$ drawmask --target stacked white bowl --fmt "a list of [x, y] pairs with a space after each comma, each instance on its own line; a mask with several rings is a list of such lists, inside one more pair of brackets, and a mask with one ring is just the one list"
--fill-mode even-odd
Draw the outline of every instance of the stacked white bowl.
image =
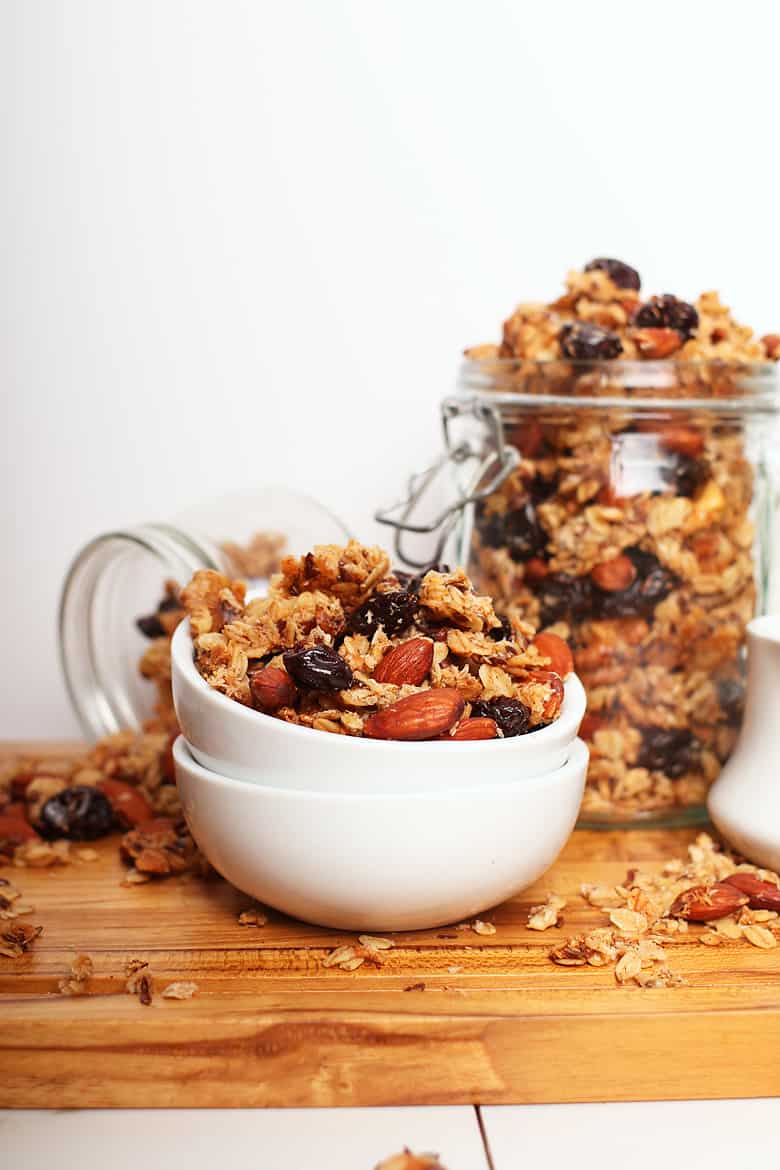
[[188, 825], [203, 851], [222, 876], [253, 897], [288, 914], [320, 925], [352, 930], [386, 931], [428, 928], [474, 916], [521, 891], [539, 877], [556, 858], [574, 827], [585, 781], [589, 753], [577, 734], [585, 709], [585, 693], [577, 677], [569, 676], [559, 720], [526, 736], [482, 742], [395, 742], [335, 735], [296, 726], [241, 705], [212, 689], [195, 668], [188, 621], [177, 628], [172, 644], [173, 696], [182, 735], [173, 746], [177, 780]]

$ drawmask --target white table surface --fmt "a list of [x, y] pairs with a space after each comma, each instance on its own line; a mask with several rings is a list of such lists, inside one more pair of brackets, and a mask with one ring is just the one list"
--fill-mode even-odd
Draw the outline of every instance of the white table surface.
[[[229, 1170], [240, 1164], [248, 1170], [372, 1170], [378, 1161], [407, 1145], [416, 1152], [437, 1151], [448, 1170], [490, 1170], [476, 1111], [467, 1106], [323, 1110], [0, 1111], [0, 1167], [4, 1170], [193, 1170]], [[570, 1166], [580, 1170], [738, 1170], [776, 1166], [780, 1099], [620, 1104], [485, 1107], [481, 1112], [494, 1170], [521, 1170], [534, 1162], [552, 1170]]]

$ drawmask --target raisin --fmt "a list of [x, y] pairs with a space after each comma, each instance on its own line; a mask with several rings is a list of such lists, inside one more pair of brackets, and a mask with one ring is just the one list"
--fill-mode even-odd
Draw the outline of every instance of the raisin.
[[500, 697], [490, 700], [480, 700], [473, 705], [471, 714], [473, 718], [488, 718], [493, 719], [505, 738], [515, 737], [529, 732], [530, 713], [527, 707], [518, 700], [506, 697]]
[[505, 615], [496, 614], [501, 624], [488, 631], [488, 636], [495, 641], [501, 641], [503, 640], [514, 641], [514, 633], [509, 618]]
[[619, 260], [611, 258], [596, 258], [586, 265], [584, 271], [600, 270], [605, 272], [616, 286], [620, 288], [639, 291], [641, 283], [639, 273], [632, 267]]
[[348, 624], [348, 632], [363, 634], [370, 638], [381, 625], [386, 635], [391, 638], [413, 623], [419, 600], [415, 589], [410, 588], [373, 595], [353, 613]]
[[605, 592], [597, 590], [596, 608], [600, 616], [607, 618], [636, 617], [651, 617], [657, 605], [666, 598], [675, 586], [677, 579], [670, 571], [663, 567], [654, 555], [637, 548], [625, 550], [624, 555], [630, 559], [636, 570], [636, 578], [626, 589], [619, 591]]
[[62, 791], [45, 802], [38, 817], [42, 833], [49, 838], [63, 837], [74, 840], [91, 840], [107, 835], [115, 826], [114, 813], [111, 804], [103, 792], [96, 788], [84, 785], [76, 785]]
[[165, 636], [166, 632], [158, 615], [180, 609], [181, 605], [180, 599], [172, 593], [167, 593], [159, 603], [155, 613], [136, 619], [136, 626], [145, 637], [152, 639]]
[[326, 692], [336, 692], [350, 687], [353, 680], [352, 671], [347, 662], [330, 646], [318, 645], [304, 649], [288, 651], [283, 656], [284, 665], [290, 676], [303, 688]]
[[642, 740], [636, 764], [651, 771], [661, 771], [674, 780], [680, 777], [691, 767], [694, 744], [694, 736], [686, 729], [667, 729], [655, 727], [642, 728]]
[[741, 680], [732, 678], [725, 678], [718, 681], [717, 688], [719, 702], [727, 721], [732, 724], [740, 724], [744, 708], [745, 696], [745, 686]]
[[692, 497], [709, 477], [709, 464], [703, 460], [698, 460], [682, 454], [675, 455], [674, 462], [665, 467], [663, 473], [666, 480], [678, 495]]
[[559, 331], [559, 342], [563, 356], [572, 360], [607, 360], [617, 358], [622, 351], [622, 343], [618, 335], [590, 322], [568, 322]]
[[594, 600], [594, 591], [589, 576], [577, 577], [562, 573], [550, 573], [540, 581], [536, 594], [541, 606], [541, 625], [546, 626], [561, 620], [578, 621], [592, 615]]
[[504, 546], [504, 515], [495, 513], [486, 515], [484, 504], [480, 504], [477, 508], [475, 520], [476, 527], [480, 537], [481, 544], [486, 547], [499, 548]]
[[677, 330], [684, 338], [688, 338], [697, 329], [699, 322], [698, 314], [694, 306], [670, 294], [664, 294], [660, 296], [654, 296], [639, 307], [634, 318], [634, 325], [646, 328], [671, 328]]
[[504, 518], [504, 542], [511, 558], [516, 562], [523, 562], [542, 553], [546, 548], [547, 536], [538, 519], [536, 510], [529, 500], [519, 508], [507, 513]]

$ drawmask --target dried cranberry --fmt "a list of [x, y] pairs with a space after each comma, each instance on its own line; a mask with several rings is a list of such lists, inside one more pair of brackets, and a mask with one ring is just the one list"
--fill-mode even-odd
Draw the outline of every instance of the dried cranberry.
[[596, 589], [595, 594], [597, 599], [596, 608], [600, 616], [608, 618], [635, 617], [651, 617], [657, 605], [668, 596], [677, 583], [677, 578], [659, 562], [654, 555], [637, 548], [625, 550], [624, 555], [630, 559], [637, 571], [636, 579], [625, 590], [606, 592]]
[[506, 697], [500, 697], [490, 700], [482, 700], [475, 703], [472, 708], [472, 717], [493, 719], [505, 738], [514, 737], [528, 733], [529, 728], [530, 713], [527, 707], [518, 700]]
[[541, 625], [546, 626], [561, 620], [578, 621], [592, 615], [594, 590], [589, 576], [577, 577], [562, 573], [552, 573], [542, 578], [535, 593], [541, 604]]
[[45, 802], [39, 815], [41, 832], [50, 839], [63, 837], [74, 840], [92, 840], [109, 834], [115, 826], [114, 812], [108, 799], [99, 789], [82, 784], [65, 789]]
[[370, 638], [381, 625], [386, 635], [390, 637], [399, 633], [413, 622], [419, 601], [417, 591], [411, 588], [374, 594], [352, 614], [348, 624], [348, 632], [363, 634]]
[[285, 668], [298, 685], [307, 689], [326, 692], [336, 692], [350, 687], [353, 680], [352, 671], [347, 662], [330, 646], [318, 645], [304, 649], [288, 651], [282, 656]]
[[646, 768], [651, 771], [661, 771], [671, 778], [676, 780], [691, 768], [692, 754], [695, 742], [692, 733], [686, 729], [669, 729], [654, 727], [642, 728], [642, 740], [637, 761], [638, 766]]
[[732, 678], [725, 678], [718, 681], [717, 686], [718, 699], [722, 710], [728, 722], [734, 724], [740, 724], [744, 708], [745, 696], [745, 686], [741, 680]]
[[584, 271], [588, 272], [596, 270], [604, 271], [617, 287], [639, 291], [641, 283], [639, 273], [632, 267], [619, 260], [611, 258], [596, 258], [586, 265]]
[[645, 328], [673, 328], [687, 338], [697, 329], [699, 322], [698, 313], [694, 306], [669, 293], [661, 296], [654, 296], [640, 306], [634, 317], [634, 325]]
[[666, 466], [663, 471], [664, 477], [678, 495], [692, 497], [709, 477], [710, 473], [707, 461], [694, 459], [684, 454], [678, 454], [674, 457], [674, 461]]
[[567, 322], [559, 331], [559, 341], [562, 355], [571, 360], [607, 360], [617, 358], [622, 351], [622, 343], [618, 335], [590, 322], [577, 322]]
[[509, 618], [505, 615], [496, 615], [501, 623], [499, 627], [495, 627], [488, 632], [490, 638], [496, 641], [506, 640], [511, 641], [514, 639], [514, 633]]

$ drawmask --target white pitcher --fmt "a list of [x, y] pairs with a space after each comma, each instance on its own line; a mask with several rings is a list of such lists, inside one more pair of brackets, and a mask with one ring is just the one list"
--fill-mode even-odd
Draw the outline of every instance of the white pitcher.
[[709, 793], [708, 806], [712, 821], [725, 839], [751, 862], [776, 870], [780, 869], [780, 616], [762, 616], [748, 623], [748, 681], [745, 714], [741, 732], [733, 753]]

